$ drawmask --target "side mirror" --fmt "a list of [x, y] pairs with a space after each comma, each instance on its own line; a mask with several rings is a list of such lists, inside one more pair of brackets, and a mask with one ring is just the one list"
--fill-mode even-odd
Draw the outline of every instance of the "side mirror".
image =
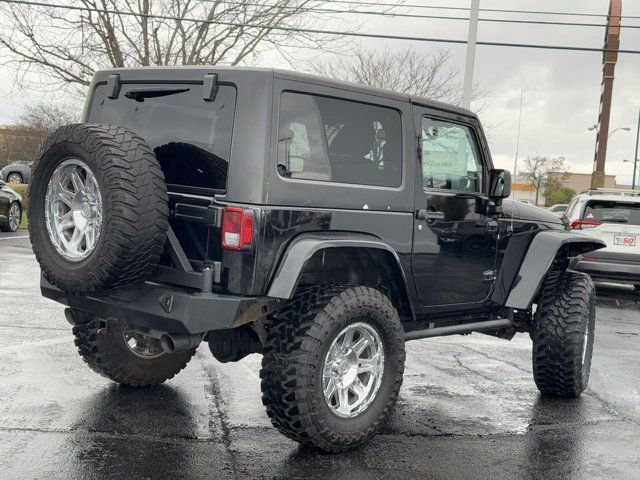
[[495, 201], [496, 205], [500, 205], [503, 199], [509, 197], [511, 193], [511, 175], [508, 170], [498, 169], [492, 169], [490, 172], [490, 181], [489, 198], [494, 201]]

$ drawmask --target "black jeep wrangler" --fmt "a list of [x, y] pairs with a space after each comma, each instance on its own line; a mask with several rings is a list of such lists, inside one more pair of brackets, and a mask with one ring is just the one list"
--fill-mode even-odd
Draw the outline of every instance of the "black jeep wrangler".
[[33, 167], [29, 211], [31, 241], [42, 271], [42, 295], [66, 305], [80, 354], [92, 369], [119, 383], [139, 387], [162, 383], [183, 369], [203, 340], [219, 362], [236, 361], [251, 353], [262, 353], [261, 387], [267, 412], [275, 428], [294, 440], [336, 453], [368, 441], [390, 414], [402, 383], [406, 340], [478, 332], [509, 339], [519, 332], [528, 332], [533, 340], [533, 377], [541, 393], [575, 398], [587, 387], [593, 346], [595, 313], [593, 284], [588, 276], [567, 269], [572, 256], [603, 247], [601, 241], [569, 231], [558, 217], [533, 206], [504, 200], [510, 193], [510, 173], [494, 168], [479, 119], [467, 110], [423, 99], [288, 72], [248, 68], [186, 67], [125, 69], [99, 72], [94, 77], [81, 123], [60, 128], [47, 141]]

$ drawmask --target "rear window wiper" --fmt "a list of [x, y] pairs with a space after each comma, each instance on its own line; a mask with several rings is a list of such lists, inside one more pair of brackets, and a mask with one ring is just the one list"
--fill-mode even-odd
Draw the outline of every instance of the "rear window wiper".
[[131, 89], [125, 92], [124, 96], [130, 99], [132, 99], [138, 102], [144, 102], [144, 98], [154, 98], [172, 95], [189, 91], [189, 88], [184, 88], [152, 87], [146, 87], [142, 88], [137, 88]]
[[602, 222], [605, 223], [628, 223], [628, 220], [624, 219], [603, 219]]

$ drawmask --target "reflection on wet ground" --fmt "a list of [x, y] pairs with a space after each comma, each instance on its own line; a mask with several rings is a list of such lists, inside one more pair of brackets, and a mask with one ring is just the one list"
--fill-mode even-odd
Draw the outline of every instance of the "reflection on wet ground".
[[409, 342], [406, 375], [396, 411], [379, 436], [361, 449], [342, 455], [325, 455], [296, 445], [272, 429], [261, 405], [258, 375], [260, 356], [253, 355], [236, 364], [218, 364], [203, 347], [181, 375], [161, 386], [143, 390], [119, 387], [90, 371], [77, 355], [61, 307], [38, 297], [38, 269], [27, 246], [17, 243], [0, 247], [0, 439], [0, 478], [36, 478], [90, 479], [95, 478], [424, 478], [637, 478], [640, 470], [640, 294], [627, 287], [599, 285], [597, 337], [590, 389], [578, 400], [563, 401], [539, 397], [531, 376], [529, 337], [518, 334], [511, 343], [480, 335]]

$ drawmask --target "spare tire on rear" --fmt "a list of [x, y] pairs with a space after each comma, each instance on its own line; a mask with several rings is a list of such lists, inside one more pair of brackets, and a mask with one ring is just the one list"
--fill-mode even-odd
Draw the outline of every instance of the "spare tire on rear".
[[69, 294], [87, 294], [112, 290], [146, 280], [156, 266], [163, 251], [168, 227], [168, 197], [163, 173], [150, 147], [132, 131], [111, 125], [74, 124], [57, 129], [43, 144], [39, 158], [33, 163], [28, 212], [30, 237], [33, 249], [46, 280]]

